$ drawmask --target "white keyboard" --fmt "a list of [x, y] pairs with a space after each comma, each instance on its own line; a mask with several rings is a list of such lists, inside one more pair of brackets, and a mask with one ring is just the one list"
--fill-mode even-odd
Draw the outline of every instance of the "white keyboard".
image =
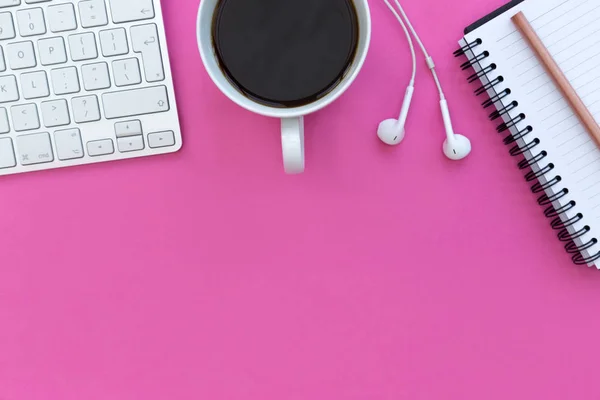
[[0, 175], [33, 171], [175, 152], [181, 148], [182, 142], [159, 0], [0, 0]]

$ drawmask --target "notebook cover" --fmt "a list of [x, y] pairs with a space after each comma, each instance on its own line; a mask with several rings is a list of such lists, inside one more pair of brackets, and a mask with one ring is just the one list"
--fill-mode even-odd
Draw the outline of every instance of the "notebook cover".
[[[538, 181], [531, 188], [536, 193], [544, 193], [537, 201], [543, 207], [550, 206], [544, 210], [545, 217], [554, 218], [551, 225], [553, 229], [560, 230], [559, 239], [566, 243], [565, 248], [572, 256], [573, 262], [578, 265], [595, 265], [600, 270], [600, 252], [593, 253], [595, 244], [589, 245], [593, 242], [583, 242], [579, 239], [584, 236], [578, 233], [582, 231], [574, 231], [569, 228], [582, 219], [571, 223], [574, 219], [567, 220], [563, 218], [566, 206], [553, 203], [564, 196], [557, 197], [551, 188], [556, 184], [548, 184], [554, 180], [547, 181], [545, 176], [549, 171], [539, 163], [545, 156], [538, 159], [539, 154], [531, 158], [531, 163], [526, 156], [518, 164], [519, 170], [533, 169], [525, 176], [528, 182]], [[512, 8], [522, 3], [525, 0], [513, 0], [465, 28], [466, 35], [483, 26]], [[481, 70], [483, 69], [478, 58], [473, 51], [470, 44], [464, 38], [459, 42], [462, 47], [455, 52], [455, 56], [467, 55], [471, 66], [477, 64]], [[495, 85], [480, 79], [490, 96], [490, 100], [497, 99], [499, 95], [495, 89]], [[520, 156], [524, 154], [522, 150], [529, 147], [532, 142], [519, 144], [511, 149], [511, 156]], [[513, 120], [507, 120], [503, 116], [504, 123], [497, 128], [505, 126], [504, 131]], [[515, 140], [507, 142], [508, 135], [504, 143], [509, 146], [514, 146]], [[521, 139], [528, 133], [515, 132]], [[507, 107], [500, 104], [500, 108], [495, 106], [497, 112]], [[510, 126], [509, 130], [511, 137], [516, 136]], [[487, 71], [480, 76], [488, 78]], [[544, 186], [548, 186], [549, 192], [545, 190]], [[466, 54], [468, 49], [472, 56]]]
[[513, 0], [489, 14], [472, 24], [465, 28], [464, 33], [466, 35], [471, 32], [490, 21], [500, 15], [517, 5], [523, 2], [525, 0]]

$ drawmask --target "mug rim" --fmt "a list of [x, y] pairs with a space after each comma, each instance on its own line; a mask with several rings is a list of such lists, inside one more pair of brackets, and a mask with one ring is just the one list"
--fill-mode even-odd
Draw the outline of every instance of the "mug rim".
[[[364, 49], [361, 54], [357, 53], [346, 74], [338, 85], [326, 95], [316, 101], [298, 107], [282, 108], [270, 107], [245, 96], [229, 82], [227, 77], [220, 68], [218, 73], [208, 66], [209, 58], [218, 64], [215, 54], [206, 54], [202, 45], [201, 30], [200, 24], [203, 13], [210, 12], [207, 8], [208, 0], [201, 0], [198, 12], [196, 25], [197, 44], [203, 64], [212, 81], [223, 94], [239, 106], [254, 113], [268, 117], [283, 118], [292, 118], [304, 116], [323, 109], [338, 99], [351, 85], [361, 71], [369, 51], [372, 31], [371, 15], [368, 0], [350, 0], [354, 2], [361, 2], [363, 6], [365, 23], [359, 26], [359, 41], [357, 49], [363, 36], [362, 32], [364, 29]], [[234, 90], [235, 96], [228, 94], [229, 87]], [[211, 22], [214, 11], [214, 7], [212, 7]], [[211, 50], [213, 48], [211, 39]], [[224, 85], [223, 81], [228, 82]]]

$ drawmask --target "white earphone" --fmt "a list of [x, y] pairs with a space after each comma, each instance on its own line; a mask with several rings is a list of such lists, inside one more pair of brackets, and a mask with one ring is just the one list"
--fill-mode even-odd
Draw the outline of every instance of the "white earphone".
[[443, 144], [443, 152], [450, 160], [460, 160], [468, 156], [471, 151], [471, 144], [468, 138], [462, 135], [454, 133], [450, 116], [449, 108], [436, 72], [433, 60], [429, 55], [398, 0], [394, 0], [404, 20], [400, 16], [388, 0], [383, 0], [398, 20], [403, 29], [408, 41], [411, 53], [412, 61], [412, 74], [411, 79], [406, 91], [401, 109], [400, 115], [398, 119], [388, 119], [380, 123], [377, 132], [377, 134], [381, 141], [389, 145], [397, 145], [402, 141], [405, 135], [405, 125], [408, 115], [414, 91], [414, 87], [416, 74], [416, 56], [413, 41], [409, 32], [410, 30], [425, 56], [427, 65], [431, 71], [440, 95], [440, 106], [446, 132], [446, 138]]

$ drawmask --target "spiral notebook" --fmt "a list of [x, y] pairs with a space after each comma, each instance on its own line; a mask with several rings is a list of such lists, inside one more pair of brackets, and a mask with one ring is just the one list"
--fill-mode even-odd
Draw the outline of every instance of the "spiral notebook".
[[504, 144], [508, 146], [510, 155], [520, 157], [519, 168], [526, 172], [525, 179], [531, 183], [531, 187], [557, 235], [575, 264], [600, 267], [600, 189], [600, 149], [587, 132], [510, 18], [519, 11], [523, 12], [595, 119], [600, 122], [600, 0], [515, 0], [466, 28], [455, 55], [468, 58], [461, 69], [472, 71], [467, 81], [478, 84], [474, 94], [483, 97], [482, 106], [489, 114], [489, 118], [497, 123], [497, 131], [503, 134]]

